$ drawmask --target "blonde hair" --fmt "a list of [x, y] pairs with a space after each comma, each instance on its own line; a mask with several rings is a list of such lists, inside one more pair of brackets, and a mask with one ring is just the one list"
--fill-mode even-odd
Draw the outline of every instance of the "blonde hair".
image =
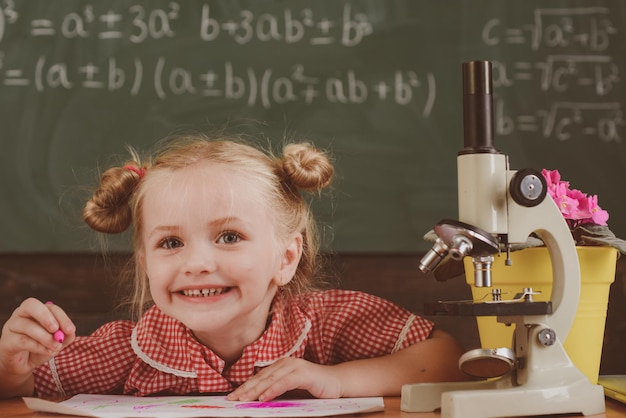
[[133, 259], [133, 290], [130, 299], [133, 317], [138, 317], [153, 303], [149, 294], [147, 276], [141, 261], [142, 209], [145, 194], [153, 179], [200, 162], [224, 164], [249, 177], [249, 182], [258, 182], [258, 188], [264, 197], [274, 219], [278, 239], [284, 239], [296, 232], [301, 232], [303, 239], [303, 253], [294, 277], [282, 290], [288, 298], [316, 288], [315, 277], [317, 273], [319, 252], [319, 235], [308, 204], [301, 192], [319, 192], [330, 184], [334, 171], [333, 166], [327, 154], [315, 148], [310, 143], [291, 143], [284, 146], [281, 157], [277, 157], [237, 138], [212, 139], [202, 134], [187, 134], [168, 139], [152, 159], [143, 160], [131, 149], [131, 159], [120, 166], [110, 168], [103, 173], [100, 184], [86, 204], [83, 211], [83, 219], [94, 230], [105, 233], [121, 233], [134, 224], [133, 238], [135, 251]]

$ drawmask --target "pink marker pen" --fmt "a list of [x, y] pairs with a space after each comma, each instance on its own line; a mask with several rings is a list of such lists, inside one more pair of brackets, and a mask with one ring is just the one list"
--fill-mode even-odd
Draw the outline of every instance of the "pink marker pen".
[[[56, 342], [63, 343], [65, 336], [64, 332], [60, 329], [53, 333], [53, 337]], [[47, 301], [46, 303], [47, 305], [51, 305], [54, 303], [51, 301]]]
[[63, 343], [65, 336], [64, 332], [63, 331], [59, 329], [53, 333], [53, 337], [56, 342]]

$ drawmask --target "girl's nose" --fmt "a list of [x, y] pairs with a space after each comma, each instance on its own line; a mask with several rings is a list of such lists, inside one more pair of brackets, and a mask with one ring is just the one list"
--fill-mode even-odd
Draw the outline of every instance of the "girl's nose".
[[185, 262], [184, 264], [185, 274], [192, 275], [208, 274], [214, 272], [216, 268], [215, 251], [208, 245], [192, 244], [194, 245], [187, 245], [185, 253]]

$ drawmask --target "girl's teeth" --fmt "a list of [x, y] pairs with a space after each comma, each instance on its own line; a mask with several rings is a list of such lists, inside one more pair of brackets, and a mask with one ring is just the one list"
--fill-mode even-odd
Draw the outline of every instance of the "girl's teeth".
[[212, 288], [208, 288], [206, 289], [198, 289], [182, 290], [184, 291], [182, 293], [186, 296], [198, 297], [202, 297], [213, 296], [221, 294], [225, 292], [227, 288], [218, 288], [220, 289]]

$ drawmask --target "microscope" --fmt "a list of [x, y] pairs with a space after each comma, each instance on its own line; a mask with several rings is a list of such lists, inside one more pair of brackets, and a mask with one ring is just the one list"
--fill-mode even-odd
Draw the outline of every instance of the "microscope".
[[577, 310], [580, 291], [580, 270], [574, 242], [569, 228], [554, 201], [547, 196], [547, 184], [541, 173], [533, 169], [509, 170], [508, 158], [493, 147], [493, 109], [491, 63], [487, 61], [473, 61], [462, 64], [463, 81], [464, 148], [457, 155], [459, 220], [444, 219], [435, 226], [436, 242], [420, 262], [420, 271], [431, 272], [445, 259], [461, 260], [465, 257], [472, 257], [475, 286], [492, 288], [498, 278], [491, 275], [492, 264], [498, 259], [510, 264], [510, 252], [513, 244], [525, 242], [533, 233], [547, 246], [551, 261], [553, 282], [551, 300], [547, 302], [532, 301], [532, 288], [525, 288], [512, 300], [502, 300], [497, 290], [493, 290], [493, 300], [479, 301], [437, 302], [425, 308], [427, 314], [495, 316], [499, 322], [515, 325], [511, 347], [470, 350], [459, 359], [459, 367], [477, 380], [465, 382], [407, 384], [402, 387], [401, 410], [407, 412], [426, 412], [441, 409], [442, 418], [499, 417], [576, 413], [586, 415], [599, 414], [605, 411], [604, 393], [600, 386], [592, 384], [584, 374], [574, 366], [563, 347]]

